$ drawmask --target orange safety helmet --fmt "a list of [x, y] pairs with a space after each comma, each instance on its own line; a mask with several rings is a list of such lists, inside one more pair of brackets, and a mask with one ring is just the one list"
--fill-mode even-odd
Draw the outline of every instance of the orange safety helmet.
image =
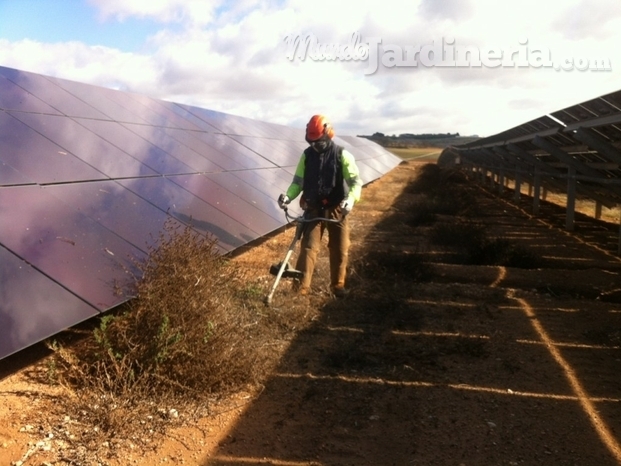
[[308, 142], [315, 141], [319, 139], [325, 135], [331, 139], [335, 136], [334, 130], [328, 118], [323, 115], [313, 115], [310, 120], [306, 127], [306, 139]]

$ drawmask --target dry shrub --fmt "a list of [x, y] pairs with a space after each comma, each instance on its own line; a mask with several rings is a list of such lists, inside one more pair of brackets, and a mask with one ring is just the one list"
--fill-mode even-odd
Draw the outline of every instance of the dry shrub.
[[118, 395], [137, 391], [146, 396], [193, 391], [203, 393], [218, 391], [253, 381], [256, 375], [257, 353], [253, 347], [252, 331], [256, 326], [260, 317], [256, 309], [245, 306], [239, 307], [239, 288], [243, 286], [240, 271], [219, 253], [216, 240], [196, 234], [192, 229], [181, 227], [170, 221], [165, 227], [158, 246], [150, 251], [146, 262], [138, 264], [144, 276], [136, 285], [137, 298], [129, 302], [123, 312], [104, 316], [94, 332], [94, 338], [85, 342], [74, 354], [87, 365], [72, 382], [88, 384], [91, 379], [105, 391]]
[[467, 187], [467, 178], [463, 171], [457, 168], [452, 168], [442, 167], [436, 164], [429, 163], [423, 166], [420, 171], [414, 182], [410, 183], [405, 191], [414, 194], [431, 194], [442, 193], [450, 186], [458, 186]]
[[[137, 264], [143, 276], [135, 285], [135, 298], [117, 310], [102, 317], [91, 336], [67, 346], [56, 343], [50, 345], [55, 351], [50, 367], [49, 377], [69, 387], [75, 396], [63, 399], [57, 414], [76, 418], [91, 433], [98, 432], [92, 445], [111, 444], [117, 439], [126, 438], [138, 445], [140, 439], [147, 438], [143, 447], [149, 447], [148, 438], [166, 429], [178, 417], [169, 415], [171, 407], [201, 416], [208, 411], [209, 400], [261, 381], [277, 362], [279, 349], [297, 328], [302, 327], [307, 316], [303, 311], [294, 309], [285, 315], [265, 308], [262, 301], [264, 291], [257, 284], [245, 279], [243, 270], [221, 254], [216, 241], [170, 221], [165, 226], [157, 246], [152, 248], [144, 262]], [[109, 448], [103, 455], [110, 457], [113, 451]], [[76, 453], [73, 457], [77, 462], [81, 457]]]

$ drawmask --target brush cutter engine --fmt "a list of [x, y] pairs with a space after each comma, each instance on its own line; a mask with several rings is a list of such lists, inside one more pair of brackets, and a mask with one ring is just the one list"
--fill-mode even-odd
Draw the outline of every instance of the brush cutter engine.
[[[295, 269], [291, 267], [288, 261], [285, 266], [281, 275], [282, 278], [288, 278], [301, 280], [304, 276], [303, 272]], [[279, 272], [283, 265], [283, 262], [276, 264], [272, 264], [270, 268], [270, 274], [277, 276]]]

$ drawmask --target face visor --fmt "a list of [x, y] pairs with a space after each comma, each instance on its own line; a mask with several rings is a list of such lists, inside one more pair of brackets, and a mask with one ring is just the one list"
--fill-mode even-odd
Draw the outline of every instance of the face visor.
[[321, 154], [322, 153], [326, 151], [329, 146], [331, 141], [329, 137], [325, 135], [320, 138], [316, 140], [312, 141], [309, 141], [310, 146], [317, 152]]

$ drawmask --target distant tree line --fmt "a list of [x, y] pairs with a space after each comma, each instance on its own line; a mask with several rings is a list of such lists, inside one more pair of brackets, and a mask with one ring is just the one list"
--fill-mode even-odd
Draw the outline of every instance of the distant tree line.
[[398, 139], [419, 139], [423, 140], [434, 139], [444, 139], [449, 138], [460, 137], [460, 132], [452, 133], [424, 133], [418, 134], [408, 133], [404, 133], [397, 136], [393, 134], [392, 136], [388, 136], [381, 132], [377, 132], [370, 136], [362, 136], [372, 139], [381, 139], [385, 138]]
[[454, 145], [463, 143], [478, 139], [478, 136], [461, 136], [459, 132], [453, 133], [422, 133], [418, 134], [412, 133], [405, 133], [397, 135], [387, 135], [380, 132], [376, 132], [371, 135], [361, 135], [358, 137], [363, 137], [371, 140], [385, 147], [401, 148], [420, 147], [446, 147], [450, 145]]

